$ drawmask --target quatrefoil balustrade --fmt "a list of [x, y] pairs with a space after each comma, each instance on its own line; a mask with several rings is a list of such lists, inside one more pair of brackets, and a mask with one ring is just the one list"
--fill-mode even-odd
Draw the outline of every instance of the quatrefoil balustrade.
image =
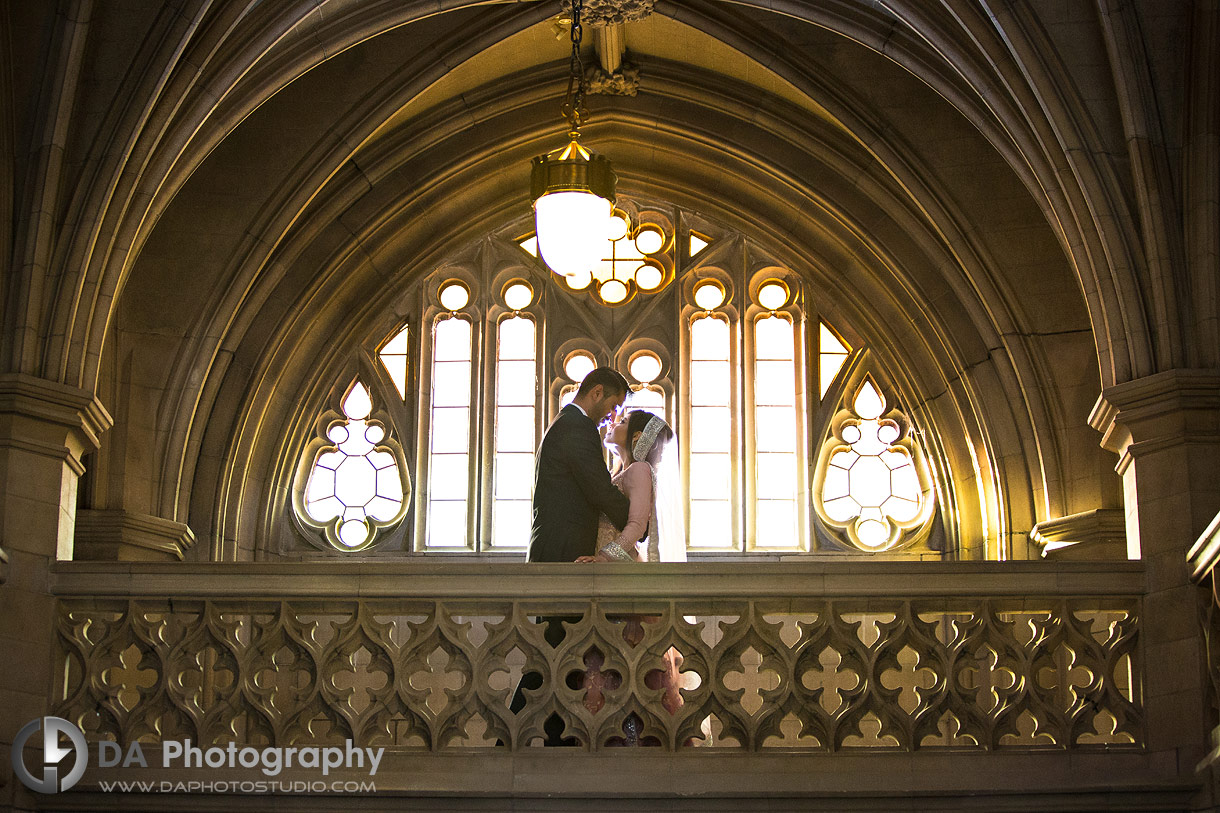
[[[550, 612], [565, 616], [568, 644], [553, 648], [544, 637], [539, 600], [235, 599], [62, 599], [57, 610], [62, 699], [52, 712], [81, 726], [89, 738], [127, 742], [156, 740], [167, 732], [202, 743], [329, 744], [352, 738], [363, 745], [432, 750], [522, 748], [541, 743], [548, 718], [558, 718], [564, 735], [586, 751], [614, 747], [777, 749], [835, 752], [952, 748], [968, 750], [1142, 748], [1142, 712], [1137, 663], [1138, 599], [1024, 596], [1015, 604], [1000, 599], [718, 600], [713, 607], [670, 600], [616, 601], [565, 602]], [[511, 705], [520, 681], [524, 706]]]

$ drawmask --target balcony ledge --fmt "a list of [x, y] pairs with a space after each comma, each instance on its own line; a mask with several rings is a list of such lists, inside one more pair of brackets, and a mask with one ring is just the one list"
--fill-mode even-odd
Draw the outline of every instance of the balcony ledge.
[[52, 593], [61, 596], [160, 596], [193, 597], [246, 596], [275, 597], [441, 598], [452, 597], [518, 598], [535, 595], [551, 598], [750, 598], [764, 592], [768, 597], [940, 596], [1105, 595], [1138, 595], [1144, 591], [1144, 565], [1140, 561], [1084, 562], [767, 562], [754, 564], [692, 563], [534, 563], [362, 562], [274, 563], [59, 562], [52, 573]]

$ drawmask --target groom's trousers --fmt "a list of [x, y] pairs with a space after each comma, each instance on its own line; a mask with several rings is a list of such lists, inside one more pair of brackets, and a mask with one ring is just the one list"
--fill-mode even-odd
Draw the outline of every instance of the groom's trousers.
[[[544, 640], [553, 648], [559, 648], [565, 636], [564, 622], [575, 624], [583, 619], [579, 616], [547, 616], [538, 618], [538, 623], [545, 623]], [[509, 706], [510, 711], [515, 714], [525, 708], [527, 701], [523, 691], [538, 689], [543, 685], [542, 673], [530, 671], [523, 674]], [[577, 744], [573, 738], [566, 739], [562, 736], [564, 725], [562, 720], [556, 714], [552, 714], [543, 724], [545, 736], [544, 746], [552, 747], [573, 746]]]

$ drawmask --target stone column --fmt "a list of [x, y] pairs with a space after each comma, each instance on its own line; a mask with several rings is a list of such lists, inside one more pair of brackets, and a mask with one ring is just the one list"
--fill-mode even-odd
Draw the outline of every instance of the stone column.
[[83, 472], [82, 457], [97, 448], [99, 435], [112, 425], [111, 417], [91, 393], [24, 374], [0, 374], [0, 544], [7, 559], [6, 578], [0, 586], [0, 650], [6, 654], [4, 666], [0, 671], [0, 774], [6, 779], [0, 786], [0, 809], [21, 809], [25, 789], [12, 775], [10, 752], [16, 734], [25, 723], [46, 713], [53, 690], [54, 600], [50, 591], [51, 572], [55, 561], [72, 559], [77, 482]]
[[1199, 612], [1200, 602], [1206, 598], [1191, 580], [1186, 553], [1220, 507], [1220, 370], [1172, 370], [1106, 388], [1090, 416], [1090, 424], [1104, 434], [1102, 446], [1121, 456], [1116, 469], [1123, 478], [1129, 556], [1145, 561], [1147, 586], [1143, 607], [1143, 672], [1149, 751], [1163, 755], [1165, 767], [1183, 777], [1192, 776], [1206, 749], [1211, 713], [1206, 686], [1206, 658]]

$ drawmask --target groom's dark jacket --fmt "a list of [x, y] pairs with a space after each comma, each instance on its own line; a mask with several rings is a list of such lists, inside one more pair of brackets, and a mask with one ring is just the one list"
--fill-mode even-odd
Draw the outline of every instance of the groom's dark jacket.
[[604, 512], [619, 530], [627, 523], [629, 499], [613, 485], [603, 457], [601, 440], [594, 422], [577, 407], [570, 404], [564, 407], [545, 433], [537, 455], [531, 537], [528, 560], [540, 562], [571, 562], [578, 557], [595, 553], [599, 514]]

